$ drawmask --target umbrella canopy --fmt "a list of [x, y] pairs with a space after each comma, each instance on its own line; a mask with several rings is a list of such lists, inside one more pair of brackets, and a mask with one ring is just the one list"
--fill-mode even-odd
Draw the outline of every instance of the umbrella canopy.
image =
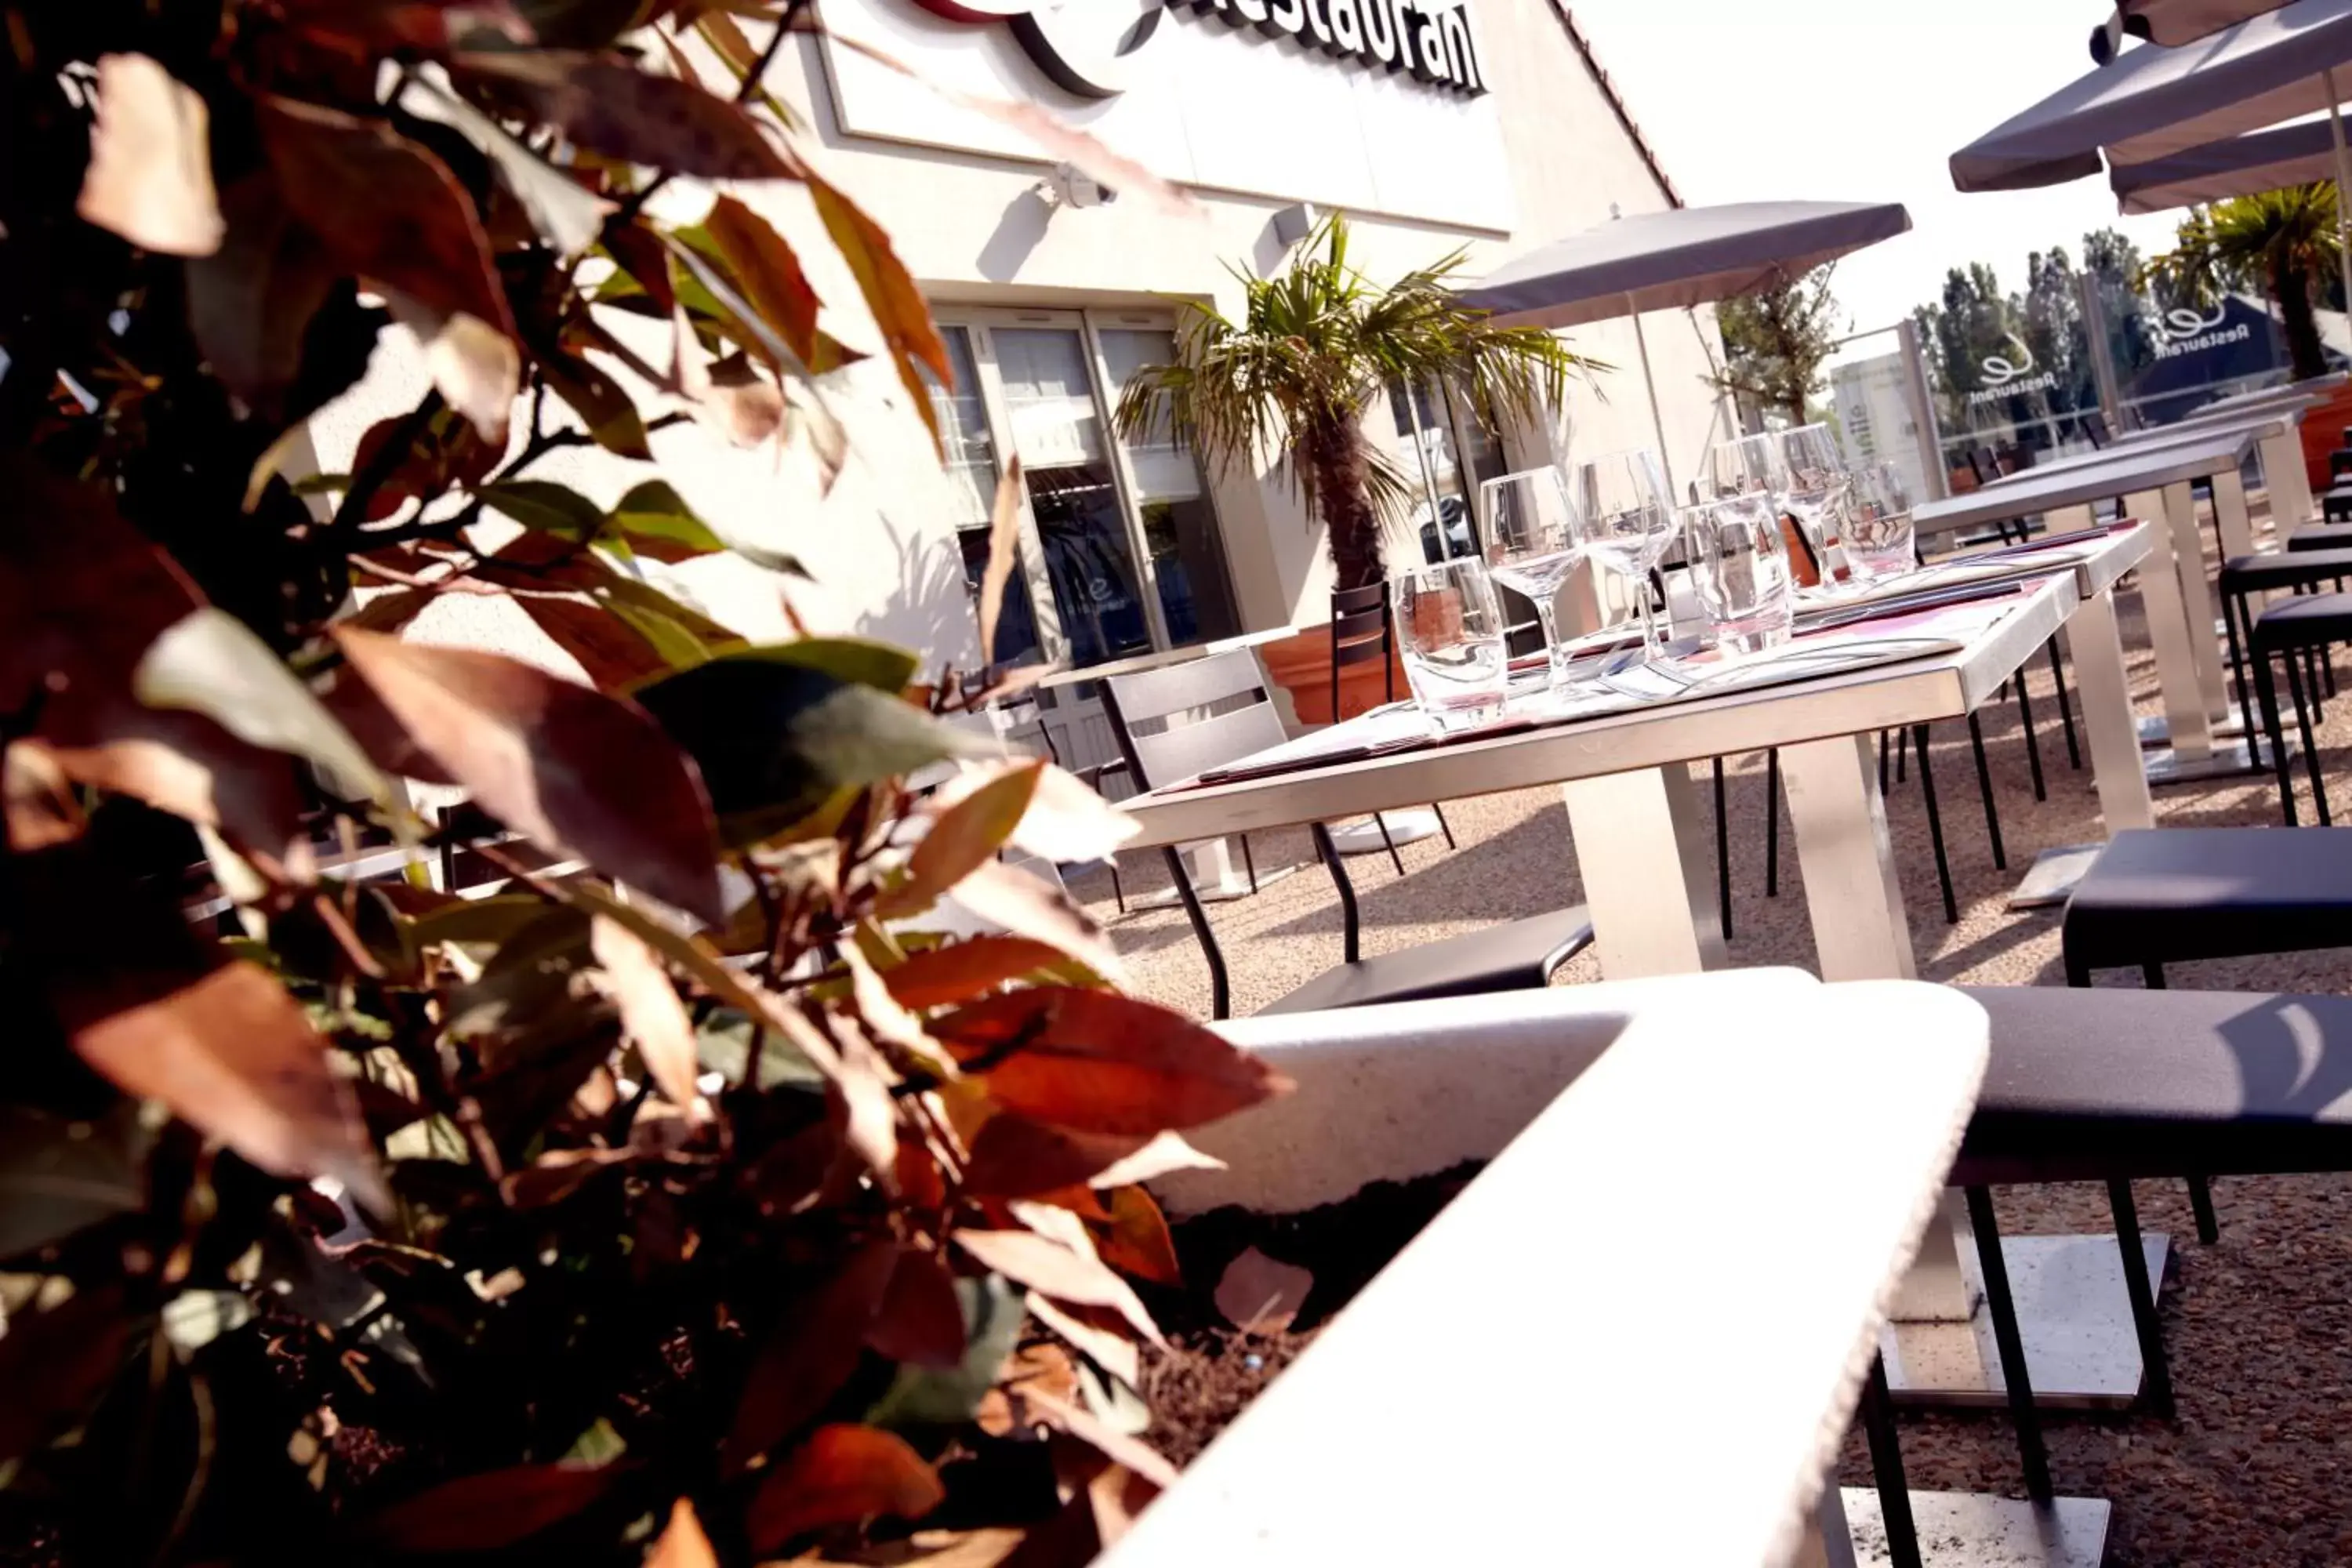
[[2145, 214], [2333, 179], [2336, 174], [2333, 130], [2326, 121], [2313, 121], [2222, 141], [2143, 163], [2116, 165], [2110, 173], [2110, 184], [2124, 214]]
[[1696, 306], [1759, 290], [1912, 227], [1901, 204], [1777, 202], [1675, 208], [1619, 219], [1539, 247], [1504, 265], [1462, 294], [1466, 302], [1491, 311], [1506, 323], [1567, 327], [1652, 310]]
[[2296, 0], [2199, 41], [2172, 48], [2145, 44], [2079, 79], [1953, 154], [1949, 168], [1957, 188], [1966, 192], [2021, 189], [2053, 184], [2100, 173], [2102, 149], [2115, 164], [2147, 162], [2333, 107], [2326, 72], [2352, 62], [2352, 0]]
[[[2280, 8], [2287, 0], [2118, 0], [2113, 19], [2094, 37], [2094, 57], [2103, 64], [2106, 62], [2117, 34], [2126, 34], [2168, 47], [2191, 42], [2257, 15]], [[2102, 54], [2099, 39], [2104, 36], [2110, 52]]]

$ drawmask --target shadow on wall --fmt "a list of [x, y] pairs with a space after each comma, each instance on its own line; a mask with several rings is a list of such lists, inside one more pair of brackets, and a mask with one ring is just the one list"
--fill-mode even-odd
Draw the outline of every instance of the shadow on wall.
[[[929, 676], [947, 665], [968, 668], [978, 663], [977, 631], [959, 545], [953, 541], [901, 532], [887, 521], [876, 530], [876, 556], [886, 544], [895, 560], [894, 585], [885, 594], [864, 595], [849, 628], [856, 635], [889, 642], [919, 653], [921, 671]], [[871, 582], [877, 589], [881, 582], [878, 558]]]
[[995, 228], [975, 259], [978, 271], [990, 281], [1003, 282], [1012, 280], [1043, 237], [1055, 209], [1034, 187], [1024, 191], [1004, 210]]

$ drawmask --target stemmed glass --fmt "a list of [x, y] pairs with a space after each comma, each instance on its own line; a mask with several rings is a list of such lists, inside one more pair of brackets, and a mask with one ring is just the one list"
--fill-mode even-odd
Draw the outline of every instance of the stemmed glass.
[[1661, 643], [1649, 590], [1649, 575], [1675, 536], [1676, 521], [1656, 455], [1648, 449], [1605, 454], [1577, 465], [1570, 491], [1586, 550], [1622, 573], [1628, 579], [1642, 616], [1643, 658], [1655, 658]]
[[1704, 462], [1703, 498], [1708, 500], [1744, 495], [1777, 495], [1788, 489], [1788, 470], [1779, 435], [1769, 432], [1726, 439], [1710, 447]]
[[1481, 486], [1480, 499], [1486, 527], [1486, 558], [1493, 578], [1528, 597], [1536, 607], [1547, 651], [1550, 683], [1564, 683], [1567, 661], [1557, 626], [1557, 595], [1584, 552], [1575, 510], [1563, 476], [1558, 468], [1549, 467], [1491, 479]]
[[1825, 425], [1815, 424], [1781, 432], [1779, 437], [1787, 488], [1780, 493], [1783, 510], [1799, 520], [1817, 561], [1825, 559], [1827, 550], [1843, 545], [1846, 510], [1850, 497], [1846, 464], [1833, 435]]

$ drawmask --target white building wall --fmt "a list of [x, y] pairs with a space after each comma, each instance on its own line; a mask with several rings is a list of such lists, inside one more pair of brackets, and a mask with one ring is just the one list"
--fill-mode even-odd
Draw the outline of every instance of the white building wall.
[[[877, 219], [935, 304], [1166, 308], [1190, 299], [1236, 310], [1240, 290], [1228, 265], [1267, 274], [1286, 254], [1271, 226], [1285, 196], [1201, 189], [1196, 215], [1172, 215], [1132, 195], [1098, 208], [1052, 207], [1035, 194], [1052, 155], [961, 152], [853, 135], [844, 130], [824, 42], [803, 37], [782, 54], [769, 85], [805, 120], [822, 169]], [[655, 436], [662, 472], [720, 531], [798, 553], [818, 582], [814, 588], [727, 561], [689, 565], [677, 577], [709, 612], [757, 637], [782, 634], [784, 597], [811, 626], [886, 637], [921, 649], [928, 664], [971, 660], [976, 652], [945, 482], [894, 375], [879, 362], [847, 372], [856, 457], [827, 496], [805, 465], [767, 450], [739, 452], [691, 426]], [[1472, 0], [1481, 60], [1492, 92], [1464, 109], [1461, 134], [1438, 155], [1499, 159], [1503, 167], [1464, 171], [1497, 228], [1354, 212], [1356, 261], [1378, 280], [1466, 247], [1469, 278], [1530, 246], [1608, 219], [1667, 205], [1667, 197], [1552, 6], [1544, 0]], [[1247, 627], [1320, 622], [1329, 584], [1324, 550], [1286, 485], [1269, 472], [1217, 475], [1214, 490], [1236, 602]], [[1362, 66], [1298, 54], [1296, 44], [1245, 36], [1208, 39], [1246, 63], [1258, 89], [1220, 102], [1221, 135], [1238, 126], [1283, 154], [1284, 181], [1321, 189], [1339, 176], [1312, 166], [1318, 145], [1360, 166], [1362, 146], [1333, 144], [1317, 94], [1272, 91], [1286, 70], [1323, 84]], [[1571, 394], [1561, 433], [1517, 432], [1508, 440], [1514, 467], [1654, 443], [1630, 323], [1613, 321], [1569, 333], [1574, 347], [1615, 367]], [[1662, 313], [1644, 319], [1672, 462], [1686, 477], [1715, 434], [1716, 399], [1705, 384], [1715, 338], [1711, 311]], [[824, 328], [856, 347], [876, 345], [856, 292], [800, 186], [776, 184], [738, 190], [793, 241], [825, 307]], [[342, 468], [366, 425], [411, 405], [420, 384], [411, 343], [383, 352], [369, 382], [315, 422], [321, 467]], [[1034, 101], [1081, 123], [1105, 115], [1052, 83], [999, 25], [947, 28], [947, 48], [985, 55], [988, 70]], [[534, 469], [610, 501], [646, 470], [590, 450], [560, 452]], [[469, 620], [467, 638], [530, 647], [537, 634], [511, 619], [493, 631]], [[681, 184], [662, 194], [659, 210], [690, 219], [709, 198]], [[1376, 400], [1368, 426], [1388, 450], [1401, 452], [1384, 400]], [[427, 635], [478, 607], [436, 613], [419, 628]], [[854, 0], [857, 5], [912, 10], [912, 0]], [[667, 353], [656, 328], [643, 347], [657, 363]], [[1169, 16], [1160, 26], [1202, 28], [1199, 17]], [[1434, 91], [1394, 78], [1382, 92]], [[1150, 147], [1118, 148], [1150, 163]]]

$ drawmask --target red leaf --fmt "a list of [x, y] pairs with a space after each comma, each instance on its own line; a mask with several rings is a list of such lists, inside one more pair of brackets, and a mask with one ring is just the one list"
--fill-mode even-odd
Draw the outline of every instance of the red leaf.
[[1108, 1232], [1098, 1243], [1099, 1253], [1106, 1264], [1129, 1275], [1171, 1289], [1182, 1287], [1181, 1273], [1164, 1216], [1149, 1194], [1138, 1186], [1116, 1188], [1105, 1194], [1112, 1217]]
[[79, 216], [149, 250], [187, 257], [207, 256], [217, 248], [225, 233], [211, 174], [206, 107], [203, 97], [143, 54], [110, 54], [97, 61], [96, 122], [90, 135], [90, 155], [77, 208]]
[[721, 195], [712, 208], [705, 225], [753, 307], [805, 364], [816, 357], [816, 324], [821, 303], [788, 243], [760, 216], [733, 196]]
[[1005, 983], [1062, 963], [1062, 952], [1045, 943], [1019, 937], [982, 935], [913, 953], [902, 963], [882, 973], [886, 987], [905, 1006], [919, 1009], [968, 1000]]
[[394, 288], [438, 315], [468, 314], [511, 337], [515, 327], [477, 210], [448, 168], [428, 150], [397, 134], [388, 124], [282, 98], [260, 97], [254, 101], [264, 145], [287, 203], [347, 272]]
[[[1049, 1296], [1082, 1305], [1108, 1307], [1118, 1310], [1141, 1333], [1158, 1342], [1160, 1337], [1148, 1312], [1131, 1288], [1090, 1251], [1082, 1252], [1035, 1231], [965, 1229], [954, 1232], [952, 1240], [986, 1268]], [[1063, 1211], [1046, 1209], [1042, 1212], [1058, 1215], [1079, 1243], [1088, 1246], [1081, 1222]]]
[[1084, 1131], [1134, 1135], [1192, 1127], [1247, 1108], [1289, 1088], [1287, 1079], [1216, 1035], [1163, 1007], [1108, 993], [1063, 987], [1039, 987], [982, 1000], [929, 1024], [931, 1034], [950, 1047], [966, 1070], [980, 1076], [999, 1105], [1037, 1120]]
[[966, 910], [1013, 935], [1047, 943], [1083, 963], [1096, 974], [1115, 982], [1125, 973], [1118, 952], [1098, 922], [1061, 889], [1031, 873], [1000, 861], [989, 861], [974, 868], [955, 886], [952, 897]]
[[1248, 1333], [1272, 1335], [1287, 1330], [1312, 1289], [1314, 1278], [1310, 1270], [1274, 1259], [1251, 1246], [1236, 1256], [1226, 1268], [1213, 1295], [1217, 1309], [1232, 1324]]
[[644, 1560], [643, 1568], [717, 1568], [717, 1557], [697, 1517], [690, 1500], [681, 1497], [674, 1503], [668, 1525]]
[[755, 1551], [772, 1551], [788, 1540], [809, 1531], [888, 1515], [912, 1519], [929, 1513], [946, 1495], [935, 1472], [901, 1438], [876, 1428], [836, 1424], [817, 1429], [805, 1444], [765, 1479], [745, 1511], [745, 1534]]
[[608, 981], [625, 1028], [654, 1080], [672, 1104], [696, 1117], [703, 1115], [703, 1102], [698, 1091], [697, 1043], [693, 1025], [663, 964], [650, 947], [632, 931], [605, 917], [592, 917], [591, 949]]
[[579, 1513], [604, 1497], [625, 1471], [618, 1466], [593, 1467], [557, 1464], [518, 1466], [464, 1477], [435, 1486], [378, 1512], [362, 1529], [373, 1544], [394, 1552], [484, 1552], [515, 1545]]
[[352, 668], [421, 751], [467, 789], [485, 810], [551, 849], [569, 849], [615, 878], [717, 925], [726, 919], [716, 868], [716, 828], [694, 763], [635, 705], [557, 678], [502, 655], [414, 644], [342, 626], [332, 631]]
[[889, 1360], [932, 1367], [950, 1367], [960, 1364], [966, 1352], [966, 1329], [950, 1269], [940, 1254], [908, 1247], [900, 1251], [883, 1301], [867, 1336], [866, 1344]]
[[811, 175], [806, 182], [818, 213], [841, 256], [849, 268], [890, 353], [910, 400], [939, 442], [937, 417], [927, 384], [916, 370], [917, 363], [928, 366], [941, 384], [953, 384], [952, 365], [920, 291], [878, 225], [834, 186]]
[[906, 880], [877, 900], [877, 912], [886, 918], [919, 913], [980, 868], [990, 863], [1028, 809], [1045, 763], [1034, 761], [1011, 765], [939, 814], [908, 858]]
[[[488, 478], [499, 464], [502, 452], [478, 436], [472, 425], [460, 418], [443, 416], [417, 436], [369, 502], [364, 521], [374, 521], [391, 518], [410, 499], [437, 497], [454, 484], [471, 485]], [[352, 460], [352, 472], [365, 472], [373, 467], [385, 443], [408, 423], [404, 416], [381, 420], [362, 433]]]
[[5, 842], [11, 851], [26, 854], [72, 841], [84, 831], [88, 824], [68, 776], [54, 752], [37, 741], [17, 741], [0, 751], [0, 782], [5, 782]]
[[278, 8], [295, 29], [320, 43], [380, 54], [409, 49], [440, 52], [476, 27], [493, 30], [521, 45], [533, 41], [530, 30], [506, 0], [278, 0]]
[[258, 169], [228, 184], [220, 198], [227, 226], [225, 240], [214, 254], [189, 261], [185, 268], [190, 326], [212, 372], [244, 401], [275, 418], [300, 373], [306, 331], [335, 284], [339, 270], [322, 241], [292, 216], [268, 172]]
[[743, 180], [796, 178], [803, 173], [742, 109], [688, 82], [643, 72], [616, 58], [538, 51], [465, 55], [460, 65], [475, 75], [493, 78], [528, 100], [540, 117], [561, 128], [570, 142], [587, 151], [701, 178]]
[[644, 679], [668, 673], [671, 667], [642, 635], [605, 608], [579, 600], [547, 595], [517, 595], [516, 601], [553, 642], [578, 663], [591, 683], [602, 690], [617, 691]]
[[851, 1257], [835, 1275], [788, 1306], [750, 1371], [733, 1425], [719, 1453], [722, 1474], [736, 1474], [813, 1417], [856, 1369], [859, 1347], [865, 1342], [894, 1279], [900, 1250], [895, 1241], [871, 1242]]
[[1009, 1111], [990, 1118], [974, 1138], [964, 1178], [967, 1189], [978, 1195], [1025, 1197], [1090, 1181], [1096, 1174], [1139, 1151], [1150, 1140], [1150, 1135], [1087, 1133], [1050, 1126]]
[[0, 1335], [0, 1388], [7, 1389], [7, 1397], [0, 1400], [0, 1464], [14, 1459], [72, 1426], [119, 1373], [140, 1323], [125, 1312], [120, 1286], [81, 1289], [62, 1303], [45, 1311], [22, 1310], [10, 1314], [5, 1335]]

